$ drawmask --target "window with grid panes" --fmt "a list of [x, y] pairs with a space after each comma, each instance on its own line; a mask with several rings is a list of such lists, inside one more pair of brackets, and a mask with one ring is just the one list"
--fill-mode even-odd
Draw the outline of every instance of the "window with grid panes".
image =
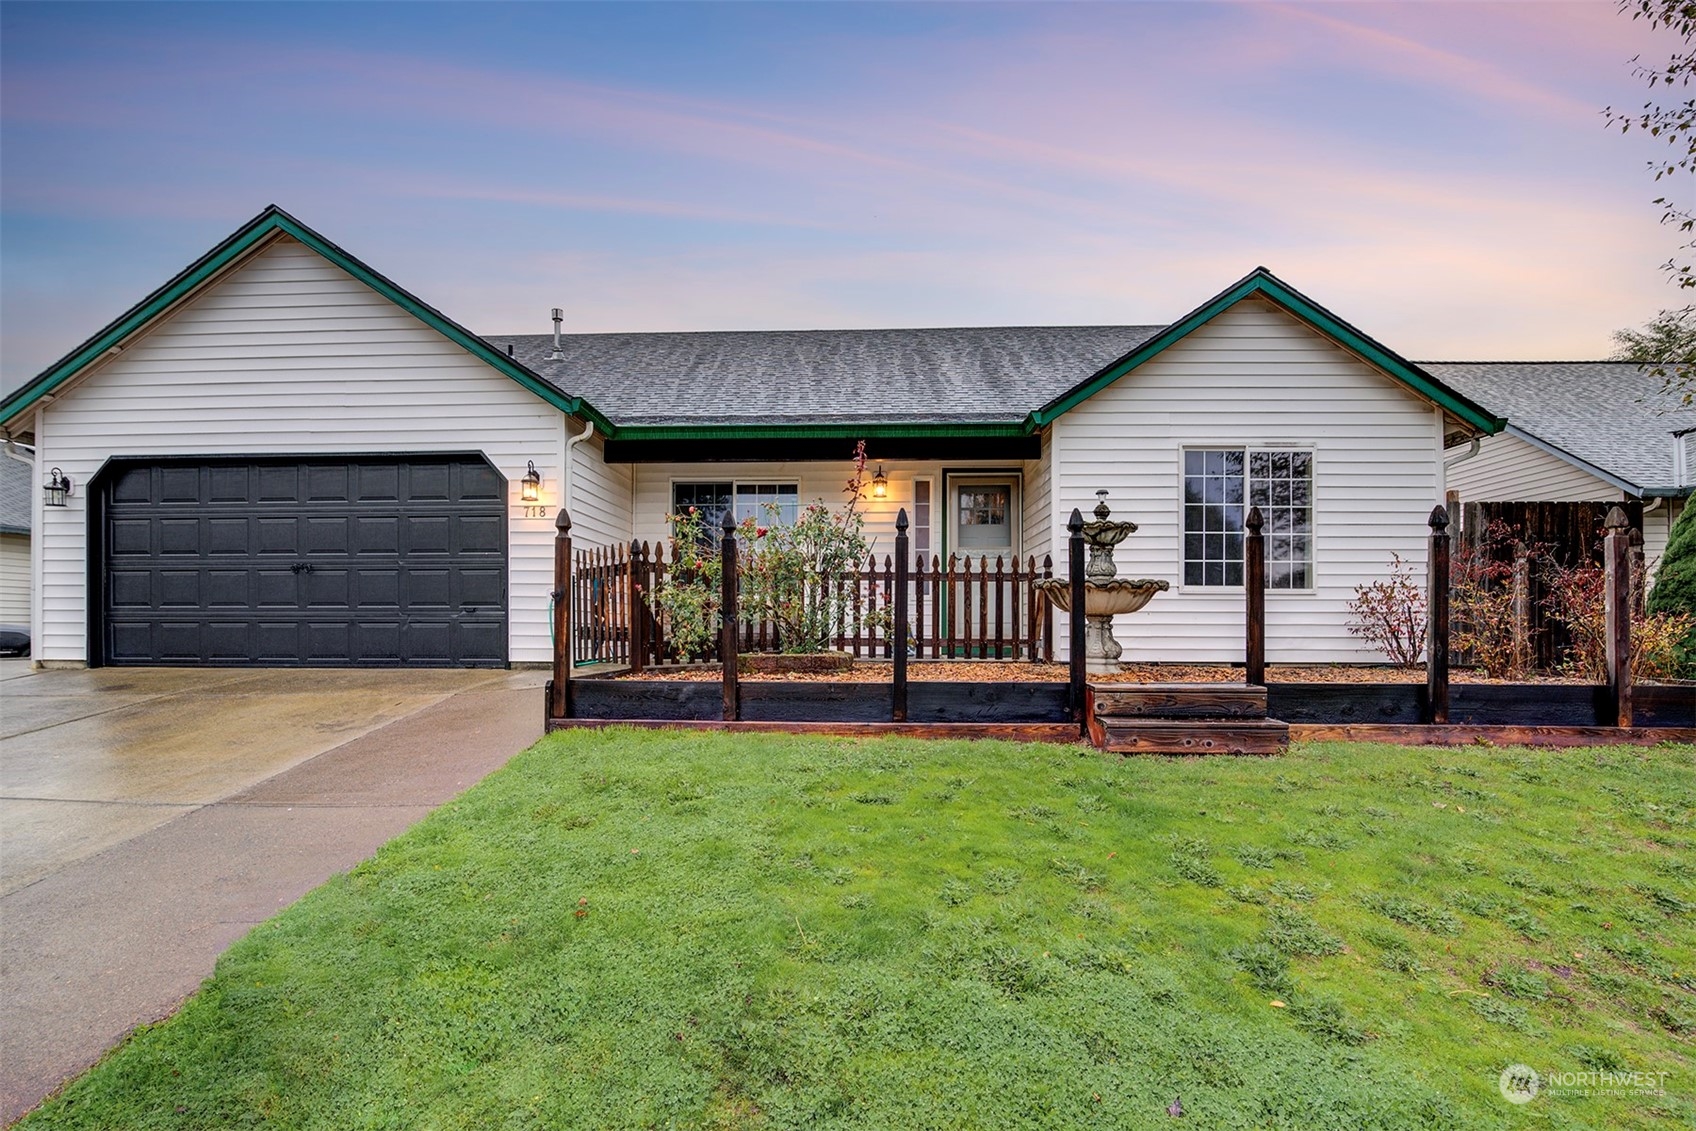
[[1244, 519], [1249, 506], [1258, 506], [1263, 516], [1268, 589], [1298, 590], [1312, 588], [1312, 455], [1311, 451], [1213, 448], [1184, 451], [1184, 584], [1202, 586], [1242, 586]]
[[679, 482], [673, 484], [673, 513], [682, 514], [692, 507], [706, 516], [701, 528], [701, 537], [704, 544], [716, 544], [725, 512], [731, 512], [735, 521], [740, 522], [752, 516], [759, 524], [787, 524], [795, 521], [798, 511], [798, 485], [793, 483], [705, 482]]
[[915, 479], [913, 483], [913, 514], [911, 518], [911, 549], [915, 562], [927, 562], [931, 553], [932, 480], [928, 479]]
[[731, 507], [736, 485], [730, 482], [702, 483], [673, 483], [673, 514], [685, 514], [692, 508], [705, 516], [701, 526], [704, 531], [715, 532], [721, 527], [723, 516]]

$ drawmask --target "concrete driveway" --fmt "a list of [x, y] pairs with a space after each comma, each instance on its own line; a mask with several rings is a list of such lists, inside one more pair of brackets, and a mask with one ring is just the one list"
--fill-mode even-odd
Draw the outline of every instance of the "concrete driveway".
[[155, 669], [31, 672], [23, 660], [0, 664], [0, 1125], [13, 1121], [138, 1026], [168, 1015], [211, 972], [217, 955], [256, 923], [359, 860], [540, 737], [541, 672]]

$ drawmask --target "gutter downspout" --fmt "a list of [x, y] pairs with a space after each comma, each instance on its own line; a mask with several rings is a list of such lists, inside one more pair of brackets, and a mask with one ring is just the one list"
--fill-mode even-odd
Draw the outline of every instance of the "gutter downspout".
[[[1464, 453], [1451, 459], [1446, 457], [1441, 464], [1442, 480], [1438, 502], [1442, 503], [1446, 508], [1451, 506], [1449, 488], [1451, 469], [1459, 464], [1477, 456], [1481, 448], [1481, 437], [1475, 435], [1471, 440], [1468, 450]], [[1455, 520], [1458, 516], [1451, 515], [1451, 520]]]
[[18, 450], [20, 447], [29, 449], [33, 454], [35, 450], [33, 446], [25, 444], [21, 445], [9, 438], [5, 440], [3, 450], [5, 455], [32, 468], [35, 466], [35, 461], [32, 457], [19, 454]]
[[572, 489], [573, 485], [572, 464], [573, 448], [591, 437], [595, 431], [594, 421], [585, 419], [585, 428], [580, 434], [566, 438], [564, 449], [562, 476], [562, 498], [561, 505], [570, 513], [572, 506]]
[[1481, 438], [1474, 436], [1470, 442], [1469, 450], [1463, 454], [1451, 459], [1445, 459], [1444, 464], [1445, 470], [1473, 458], [1479, 454], [1481, 446]]

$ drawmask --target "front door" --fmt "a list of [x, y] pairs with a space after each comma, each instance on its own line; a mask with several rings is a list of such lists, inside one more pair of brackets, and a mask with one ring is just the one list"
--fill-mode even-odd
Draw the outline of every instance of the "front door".
[[949, 551], [962, 557], [995, 559], [999, 557], [1011, 564], [1020, 540], [1019, 519], [1018, 477], [1005, 475], [987, 476], [950, 476], [949, 481]]

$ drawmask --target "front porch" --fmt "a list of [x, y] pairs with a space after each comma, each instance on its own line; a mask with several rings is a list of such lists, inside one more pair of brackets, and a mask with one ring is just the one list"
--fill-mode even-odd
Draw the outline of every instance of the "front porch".
[[[567, 515], [558, 521], [555, 639], [561, 642], [547, 699], [549, 729], [622, 724], [1079, 741], [1088, 738], [1104, 749], [1168, 753], [1274, 753], [1290, 738], [1342, 737], [1410, 743], [1492, 742], [1564, 745], [1610, 742], [1696, 741], [1696, 686], [1632, 683], [1628, 665], [1610, 664], [1616, 682], [1603, 684], [1556, 679], [1503, 683], [1449, 670], [1446, 601], [1433, 601], [1431, 657], [1423, 670], [1329, 665], [1267, 665], [1264, 604], [1250, 590], [1244, 607], [1242, 665], [1130, 664], [1115, 676], [1085, 677], [1081, 618], [1066, 621], [1068, 662], [1055, 662], [1057, 613], [1036, 583], [1054, 575], [1052, 565], [956, 560], [914, 570], [904, 538], [897, 538], [895, 557], [829, 583], [852, 589], [856, 611], [837, 635], [835, 645], [854, 659], [846, 672], [801, 677], [745, 675], [736, 660], [745, 652], [775, 651], [780, 644], [769, 628], [736, 617], [734, 551], [726, 541], [725, 619], [710, 661], [684, 664], [668, 646], [665, 622], [644, 597], [667, 564], [661, 554], [641, 545], [573, 552]], [[1164, 710], [1140, 709], [1142, 727], [1123, 722], [1128, 689], [1158, 684]], [[1066, 572], [1070, 586], [1083, 587], [1081, 536], [1075, 532]], [[1446, 565], [1448, 535], [1438, 513], [1432, 517], [1432, 559]], [[1209, 705], [1252, 700], [1253, 711], [1209, 709]], [[1433, 571], [1432, 594], [1447, 593], [1445, 571]], [[1622, 588], [1609, 598], [1623, 605], [1630, 595]], [[1264, 550], [1250, 539], [1250, 561]]]

